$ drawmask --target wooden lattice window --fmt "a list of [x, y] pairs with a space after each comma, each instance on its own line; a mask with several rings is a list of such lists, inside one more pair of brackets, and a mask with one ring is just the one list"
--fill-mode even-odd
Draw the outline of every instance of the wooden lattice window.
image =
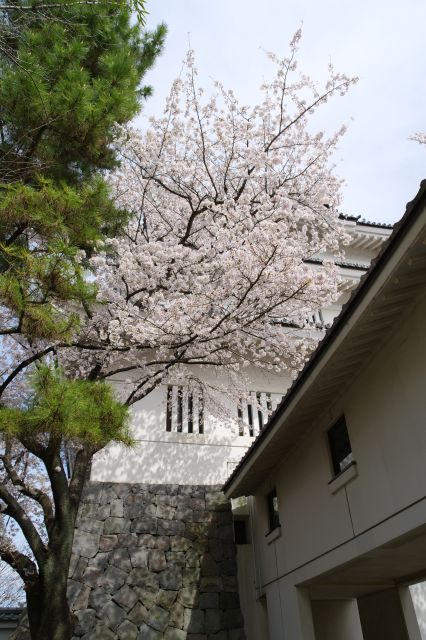
[[238, 406], [238, 424], [240, 436], [248, 435], [252, 437], [256, 436], [265, 426], [271, 414], [276, 408], [283, 396], [277, 393], [252, 391], [249, 395], [248, 399], [241, 400]]
[[193, 433], [204, 434], [204, 402], [202, 389], [195, 390], [177, 385], [168, 385], [167, 390], [166, 423], [166, 431], [170, 432], [187, 433], [191, 434]]

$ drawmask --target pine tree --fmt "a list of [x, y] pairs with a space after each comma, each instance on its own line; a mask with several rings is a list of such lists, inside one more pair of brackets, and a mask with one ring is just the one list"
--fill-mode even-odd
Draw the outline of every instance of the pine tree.
[[[71, 638], [73, 623], [65, 596], [75, 521], [82, 489], [92, 454], [112, 439], [129, 443], [125, 410], [103, 382], [66, 379], [54, 363], [57, 345], [71, 343], [84, 313], [90, 314], [90, 303], [96, 299], [96, 290], [87, 274], [87, 258], [104, 238], [118, 233], [127, 219], [127, 212], [115, 204], [105, 180], [105, 173], [119, 164], [114, 146], [117, 125], [125, 124], [138, 113], [142, 100], [150, 95], [152, 89], [142, 84], [143, 77], [161, 51], [165, 36], [164, 24], [152, 32], [143, 34], [139, 23], [133, 24], [131, 7], [122, 2], [69, 3], [65, 0], [49, 4], [21, 1], [0, 5], [0, 334], [2, 338], [1, 351], [5, 365], [0, 381], [0, 478], [0, 511], [17, 523], [28, 543], [29, 554], [15, 548], [12, 537], [0, 540], [0, 556], [18, 572], [25, 584], [31, 638], [62, 640]], [[71, 478], [67, 475], [63, 444], [73, 442], [75, 457]], [[30, 391], [24, 380], [33, 368]]]

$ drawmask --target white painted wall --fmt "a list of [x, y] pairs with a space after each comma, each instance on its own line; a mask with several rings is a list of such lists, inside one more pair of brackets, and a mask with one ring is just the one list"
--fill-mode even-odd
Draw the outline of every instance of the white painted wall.
[[[205, 406], [204, 423], [204, 434], [166, 432], [166, 399], [167, 387], [162, 385], [132, 407], [132, 434], [136, 441], [135, 447], [127, 449], [121, 445], [111, 445], [96, 455], [92, 462], [92, 480], [121, 482], [199, 484], [219, 484], [225, 480], [253, 441], [249, 435], [239, 436], [237, 416], [237, 405], [230, 402], [219, 392], [213, 390], [227, 382], [214, 369], [194, 367], [194, 374], [209, 385], [211, 397]], [[273, 409], [292, 380], [287, 374], [279, 376], [266, 371], [250, 368], [245, 372], [248, 390], [267, 391], [273, 394]]]
[[315, 640], [363, 640], [363, 636], [356, 599], [343, 599], [339, 600], [315, 600], [311, 603], [314, 622]]
[[[283, 598], [279, 599], [278, 594], [291, 591], [294, 586], [334, 568], [378, 545], [382, 533], [389, 541], [425, 521], [425, 507], [421, 501], [426, 493], [426, 431], [425, 426], [426, 404], [426, 334], [425, 330], [426, 302], [423, 298], [408, 318], [401, 322], [386, 345], [365, 367], [354, 382], [317, 422], [293, 451], [259, 488], [254, 497], [254, 519], [255, 543], [260, 564], [261, 583], [268, 597], [268, 613], [270, 608], [270, 639], [282, 637], [277, 629], [283, 629], [287, 623]], [[345, 414], [354, 457], [357, 463], [357, 474], [349, 483], [334, 494], [330, 493], [328, 483], [333, 478], [326, 431], [343, 412]], [[269, 545], [265, 536], [268, 529], [265, 496], [274, 486], [277, 490], [282, 534]], [[297, 630], [297, 613], [287, 599], [287, 610], [295, 619], [291, 640], [311, 638], [308, 631], [306, 636]], [[426, 554], [423, 559], [424, 566], [417, 567], [419, 572], [426, 569]], [[407, 515], [396, 515], [406, 509]], [[332, 636], [339, 640], [347, 636]]]

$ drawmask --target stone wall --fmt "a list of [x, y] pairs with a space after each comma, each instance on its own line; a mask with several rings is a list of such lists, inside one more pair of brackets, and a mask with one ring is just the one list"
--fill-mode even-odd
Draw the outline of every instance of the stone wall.
[[91, 482], [86, 486], [79, 514], [70, 569], [69, 600], [79, 622], [75, 630], [75, 639], [94, 640], [244, 640], [244, 634], [237, 587], [235, 549], [230, 506], [217, 486], [197, 486], [122, 484]]

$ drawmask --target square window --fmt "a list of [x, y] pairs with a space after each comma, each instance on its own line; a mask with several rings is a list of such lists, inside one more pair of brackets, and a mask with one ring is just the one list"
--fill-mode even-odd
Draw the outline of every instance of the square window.
[[271, 531], [280, 526], [279, 514], [278, 505], [278, 500], [277, 495], [275, 487], [271, 492], [267, 494], [267, 507], [268, 511], [269, 531]]
[[328, 438], [334, 474], [337, 475], [349, 466], [353, 461], [353, 455], [345, 418], [346, 417], [342, 416], [328, 431]]

